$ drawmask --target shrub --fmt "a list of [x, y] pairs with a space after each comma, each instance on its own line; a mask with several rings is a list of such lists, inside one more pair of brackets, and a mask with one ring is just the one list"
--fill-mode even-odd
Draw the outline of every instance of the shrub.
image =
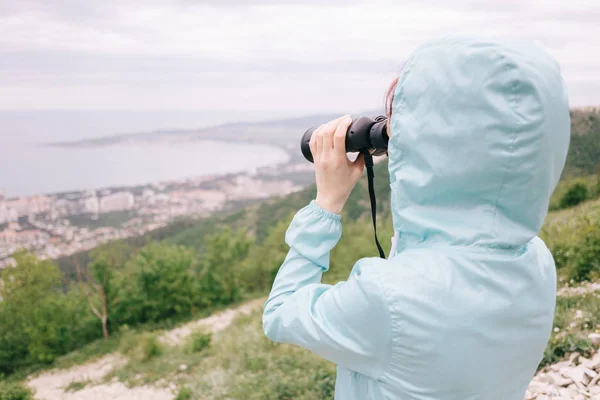
[[14, 382], [4, 382], [0, 381], [0, 400], [33, 400], [33, 394], [31, 390], [20, 383]]
[[163, 347], [156, 334], [146, 332], [140, 334], [136, 334], [132, 332], [127, 332], [122, 337], [119, 351], [135, 360], [144, 362], [162, 354]]
[[140, 355], [142, 361], [147, 361], [153, 358], [162, 354], [163, 348], [156, 335], [152, 334], [147, 334], [142, 337], [140, 341]]
[[593, 348], [591, 342], [587, 339], [574, 335], [569, 335], [565, 337], [552, 337], [549, 342], [544, 352], [542, 360], [538, 368], [542, 368], [547, 365], [557, 362], [564, 358], [568, 353], [577, 352], [581, 353], [583, 355], [588, 355]]
[[572, 258], [571, 267], [569, 271], [569, 278], [579, 282], [586, 280], [592, 280], [600, 275], [600, 224], [590, 224], [586, 229], [581, 232], [581, 240], [574, 253]]
[[84, 381], [73, 381], [66, 386], [64, 390], [66, 392], [74, 392], [79, 391], [86, 387], [90, 382], [91, 381], [88, 380]]
[[590, 198], [589, 190], [586, 184], [579, 182], [572, 185], [563, 196], [560, 201], [560, 207], [563, 208], [573, 207]]
[[138, 253], [118, 275], [115, 283], [118, 300], [112, 306], [114, 319], [119, 323], [125, 323], [135, 325], [150, 322], [157, 322], [165, 319], [190, 315], [194, 310], [196, 298], [199, 294], [198, 278], [194, 271], [195, 263], [194, 254], [188, 249], [178, 246], [168, 245], [160, 243], [151, 243], [142, 249]]
[[568, 266], [569, 262], [573, 255], [573, 251], [572, 247], [566, 244], [562, 243], [557, 243], [559, 244], [555, 244], [551, 250], [555, 263], [556, 269], [561, 269]]
[[192, 399], [192, 397], [193, 393], [192, 393], [191, 389], [190, 389], [186, 387], [181, 387], [177, 395], [174, 400], [188, 400]]
[[187, 346], [187, 351], [191, 353], [195, 353], [200, 352], [210, 347], [212, 337], [210, 333], [205, 333], [201, 331], [197, 331], [192, 333], [188, 339]]

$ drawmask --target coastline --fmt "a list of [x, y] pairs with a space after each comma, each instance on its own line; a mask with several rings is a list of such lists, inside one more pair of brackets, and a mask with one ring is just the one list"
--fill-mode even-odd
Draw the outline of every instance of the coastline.
[[56, 259], [90, 249], [108, 241], [142, 235], [165, 226], [180, 218], [202, 218], [240, 204], [264, 200], [274, 196], [282, 196], [302, 189], [315, 180], [311, 163], [294, 161], [293, 156], [287, 162], [256, 168], [250, 171], [169, 180], [131, 186], [122, 186], [19, 197], [7, 199], [0, 197], [0, 268], [11, 265], [14, 252], [23, 249], [31, 251], [41, 258]]

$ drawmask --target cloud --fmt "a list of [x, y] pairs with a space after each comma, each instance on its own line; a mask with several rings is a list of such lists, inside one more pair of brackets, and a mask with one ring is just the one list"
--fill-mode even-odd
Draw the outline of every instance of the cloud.
[[[73, 0], [0, 2], [0, 81], [11, 96], [0, 97], [0, 108], [42, 107], [134, 108], [247, 107], [251, 98], [251, 106], [260, 108], [281, 107], [309, 109], [316, 107], [371, 107], [369, 102], [378, 101], [388, 82], [411, 51], [423, 41], [440, 36], [463, 34], [507, 35], [532, 40], [545, 47], [560, 61], [575, 104], [600, 103], [597, 72], [600, 68], [600, 46], [595, 39], [600, 33], [600, 4], [594, 0], [549, 1], [487, 0], [357, 1], [229, 0], [116, 1], [84, 2]], [[319, 93], [320, 99], [311, 98], [310, 93]]]

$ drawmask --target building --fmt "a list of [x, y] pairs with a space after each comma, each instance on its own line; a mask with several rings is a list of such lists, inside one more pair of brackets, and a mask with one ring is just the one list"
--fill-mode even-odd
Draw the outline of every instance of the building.
[[135, 203], [135, 199], [133, 194], [129, 192], [125, 191], [120, 191], [122, 192], [117, 192], [101, 197], [99, 203], [100, 212], [110, 212], [127, 210], [132, 209]]
[[84, 200], [84, 209], [86, 213], [98, 214], [100, 211], [100, 202], [97, 196], [94, 193], [94, 195], [85, 199]]

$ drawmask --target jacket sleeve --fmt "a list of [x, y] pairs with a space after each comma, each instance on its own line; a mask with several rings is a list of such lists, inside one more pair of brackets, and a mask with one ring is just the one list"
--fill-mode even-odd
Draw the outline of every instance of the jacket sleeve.
[[348, 280], [332, 286], [321, 283], [322, 274], [329, 268], [329, 253], [341, 237], [340, 216], [321, 209], [314, 201], [296, 214], [286, 234], [286, 242], [291, 248], [277, 275], [263, 312], [263, 326], [266, 336], [273, 341], [297, 345], [310, 350], [318, 355], [343, 367], [376, 379], [383, 374], [389, 355], [388, 349], [391, 341], [389, 312], [378, 284], [369, 274], [361, 274], [361, 264], [368, 263], [369, 258], [358, 262]]

